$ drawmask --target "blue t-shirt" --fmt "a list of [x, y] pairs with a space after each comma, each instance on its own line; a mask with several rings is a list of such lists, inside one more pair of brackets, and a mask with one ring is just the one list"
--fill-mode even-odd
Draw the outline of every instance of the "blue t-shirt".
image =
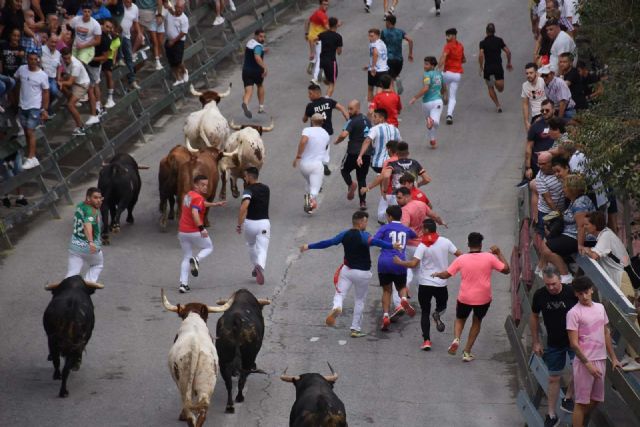
[[330, 239], [314, 243], [308, 245], [308, 249], [323, 249], [335, 245], [342, 244], [344, 249], [344, 265], [352, 269], [369, 271], [371, 267], [371, 263], [369, 246], [377, 246], [384, 249], [393, 249], [393, 244], [373, 238], [367, 232], [354, 229], [350, 229], [342, 232]]
[[428, 91], [423, 95], [422, 102], [425, 103], [437, 100], [442, 99], [441, 94], [443, 80], [443, 76], [441, 72], [437, 70], [424, 71], [423, 84], [429, 86]]
[[387, 55], [388, 59], [399, 60], [403, 60], [402, 51], [402, 43], [406, 33], [402, 30], [397, 28], [392, 28], [390, 29], [384, 29], [381, 34], [382, 41], [386, 44], [387, 48]]
[[403, 260], [405, 260], [405, 254], [406, 242], [417, 237], [415, 232], [398, 221], [394, 221], [381, 227], [374, 236], [375, 239], [391, 243], [399, 243], [403, 246], [401, 250], [391, 249], [383, 249], [380, 254], [378, 260], [378, 272], [382, 273], [402, 275], [407, 273], [407, 268], [393, 263], [393, 257], [397, 255]]
[[[590, 198], [586, 195], [582, 195], [574, 200], [564, 212], [563, 215], [564, 224], [563, 235], [577, 239], [577, 224], [574, 216], [579, 213], [586, 213], [596, 211], [596, 208]], [[592, 236], [587, 235], [585, 240], [593, 240]]]

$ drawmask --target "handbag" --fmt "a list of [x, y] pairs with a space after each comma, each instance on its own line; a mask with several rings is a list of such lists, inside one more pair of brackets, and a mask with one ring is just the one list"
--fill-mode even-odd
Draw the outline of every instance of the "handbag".
[[563, 215], [556, 211], [553, 211], [543, 217], [544, 226], [545, 232], [547, 238], [552, 238], [560, 236], [564, 230], [564, 222]]

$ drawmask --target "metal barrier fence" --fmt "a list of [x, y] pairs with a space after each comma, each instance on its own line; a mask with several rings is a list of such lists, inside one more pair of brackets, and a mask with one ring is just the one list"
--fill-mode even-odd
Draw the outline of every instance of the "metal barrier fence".
[[[62, 198], [68, 203], [72, 203], [69, 188], [92, 172], [96, 172], [103, 161], [108, 159], [125, 144], [138, 140], [145, 141], [144, 131], [153, 132], [152, 122], [166, 110], [176, 111], [175, 103], [184, 97], [188, 90], [187, 85], [172, 87], [169, 83], [169, 72], [165, 69], [154, 71], [139, 81], [140, 90], [129, 90], [124, 82], [127, 71], [126, 67], [118, 67], [113, 70], [113, 77], [119, 99], [114, 107], [109, 109], [100, 123], [87, 129], [86, 135], [69, 137], [61, 134], [61, 128], [70, 122], [70, 116], [66, 108], [59, 108], [55, 117], [36, 131], [38, 157], [42, 159], [40, 166], [23, 172], [0, 183], [0, 194], [8, 194], [23, 186], [36, 184], [40, 192], [34, 203], [12, 211], [0, 219], [0, 246], [12, 248], [7, 232], [17, 225], [26, 221], [43, 210], [48, 209], [53, 218], [60, 218], [55, 204]], [[189, 17], [190, 27], [184, 54], [184, 61], [190, 71], [190, 82], [207, 81], [209, 72], [215, 73], [215, 67], [222, 61], [242, 49], [244, 39], [253, 33], [256, 29], [277, 23], [278, 16], [293, 6], [298, 10], [311, 0], [236, 0], [237, 10], [224, 12], [225, 23], [217, 28], [211, 25], [215, 14], [212, 3], [205, 0], [191, 0], [186, 12]], [[24, 136], [18, 136], [15, 127], [0, 144], [0, 159], [8, 158], [26, 146]]]
[[[528, 189], [523, 189], [518, 193], [517, 204], [518, 215], [515, 228], [516, 242], [511, 258], [512, 266], [511, 286], [512, 298], [512, 310], [505, 322], [505, 327], [517, 364], [521, 386], [517, 398], [517, 404], [528, 426], [544, 427], [544, 419], [540, 412], [543, 400], [546, 395], [549, 375], [546, 366], [541, 358], [531, 352], [531, 343], [529, 332], [529, 320], [531, 312], [531, 300], [535, 291], [544, 286], [543, 281], [532, 273], [538, 261], [530, 234], [530, 209]], [[620, 359], [626, 348], [630, 347], [640, 354], [640, 329], [636, 320], [637, 316], [635, 308], [606, 274], [595, 260], [582, 256], [577, 256], [576, 262], [585, 275], [591, 278], [597, 288], [601, 302], [605, 305], [615, 343], [616, 353]], [[607, 367], [604, 404], [598, 406], [591, 418], [591, 426], [640, 426], [640, 374], [632, 372], [627, 373], [619, 369], [613, 371], [609, 360], [607, 360]], [[561, 422], [571, 425], [570, 414], [559, 410], [559, 399], [557, 412]], [[545, 336], [544, 326], [541, 321], [541, 329]]]

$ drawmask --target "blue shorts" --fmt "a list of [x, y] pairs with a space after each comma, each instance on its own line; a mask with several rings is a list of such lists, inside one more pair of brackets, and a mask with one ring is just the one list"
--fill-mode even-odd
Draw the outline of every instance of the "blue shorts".
[[20, 108], [19, 110], [18, 117], [19, 121], [23, 128], [28, 129], [34, 129], [41, 124], [41, 114], [40, 109], [32, 109], [24, 110]]
[[542, 212], [538, 211], [538, 221], [535, 227], [535, 230], [540, 236], [544, 238], [545, 237], [544, 220], [543, 218], [549, 213], [547, 213]]
[[544, 362], [548, 369], [550, 375], [561, 375], [565, 368], [567, 353], [569, 356], [570, 362], [571, 364], [575, 356], [575, 352], [568, 347], [547, 347], [544, 352], [543, 357]]

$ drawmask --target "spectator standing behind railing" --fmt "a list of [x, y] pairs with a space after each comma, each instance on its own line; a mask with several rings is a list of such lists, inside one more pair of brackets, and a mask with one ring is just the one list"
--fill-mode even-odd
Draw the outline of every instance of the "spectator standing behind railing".
[[566, 52], [572, 54], [573, 64], [571, 65], [575, 66], [577, 61], [577, 51], [576, 44], [568, 33], [561, 30], [559, 20], [551, 19], [546, 24], [547, 33], [552, 41], [550, 52], [549, 64], [554, 70], [558, 70], [558, 64], [560, 55]]
[[[153, 46], [153, 51], [155, 59], [155, 67], [157, 71], [163, 68], [160, 62], [161, 49], [163, 44], [164, 34], [163, 5], [162, 0], [137, 0], [136, 3], [139, 10], [139, 22], [149, 33], [149, 37]], [[138, 34], [142, 34], [140, 31]]]
[[102, 31], [99, 23], [91, 16], [93, 12], [91, 3], [85, 3], [82, 7], [82, 15], [74, 17], [70, 23], [71, 28], [75, 30], [75, 35], [72, 52], [73, 56], [79, 59], [85, 65], [91, 61], [95, 55], [95, 46], [100, 44]]
[[55, 115], [52, 111], [51, 107], [54, 100], [62, 95], [56, 81], [60, 78], [59, 71], [62, 64], [61, 54], [56, 48], [58, 41], [58, 36], [55, 34], [51, 34], [45, 46], [42, 47], [41, 65], [43, 70], [48, 76], [50, 96], [50, 101], [48, 113], [50, 119], [54, 117]]
[[127, 74], [127, 80], [132, 89], [141, 89], [136, 80], [135, 69], [133, 59], [132, 30], [138, 40], [138, 45], [142, 44], [142, 41], [144, 37], [139, 24], [139, 10], [137, 5], [133, 4], [132, 0], [123, 0], [124, 10], [123, 18], [121, 22], [121, 38], [120, 36], [122, 52], [126, 66], [129, 72]]
[[76, 57], [72, 56], [69, 48], [64, 48], [61, 52], [65, 71], [58, 83], [59, 87], [68, 98], [67, 108], [71, 114], [76, 126], [72, 134], [73, 136], [85, 135], [85, 129], [82, 125], [81, 118], [76, 106], [77, 101], [87, 94], [90, 80], [86, 70], [82, 63]]
[[166, 11], [164, 16], [166, 37], [165, 46], [166, 56], [176, 80], [173, 84], [174, 87], [189, 81], [188, 72], [183, 62], [184, 47], [187, 34], [189, 30], [189, 22], [188, 18], [184, 13], [184, 0], [177, 0], [173, 9]]
[[521, 95], [522, 101], [522, 110], [525, 128], [527, 132], [530, 130], [532, 124], [542, 115], [541, 111], [542, 103], [546, 98], [544, 81], [538, 74], [538, 66], [534, 63], [527, 63], [525, 66], [526, 81], [522, 85], [522, 91]]
[[102, 66], [108, 59], [112, 41], [113, 23], [111, 18], [102, 20], [101, 28], [102, 32], [100, 44], [95, 47], [95, 55], [92, 61], [88, 64], [86, 68], [90, 78], [89, 95], [90, 103], [95, 105], [95, 112], [92, 112], [93, 116], [86, 122], [86, 125], [92, 125], [98, 123], [103, 112], [101, 101], [101, 92], [100, 87]]
[[116, 30], [117, 24], [114, 25], [110, 35], [112, 37], [108, 55], [107, 54], [107, 59], [102, 65], [102, 69], [105, 75], [108, 95], [107, 101], [105, 104], [105, 108], [109, 109], [115, 106], [115, 102], [113, 98], [114, 90], [114, 83], [112, 73], [114, 61], [118, 56], [118, 51], [121, 45], [121, 39], [119, 35], [120, 30]]
[[570, 90], [572, 98], [575, 102], [575, 106], [576, 110], [580, 110], [588, 108], [588, 104], [586, 98], [582, 80], [578, 71], [572, 64], [573, 59], [570, 52], [560, 53], [559, 59], [558, 76], [564, 80], [568, 86]]
[[553, 102], [556, 116], [566, 119], [571, 119], [576, 115], [575, 107], [575, 103], [572, 98], [570, 90], [565, 81], [560, 78], [555, 76], [556, 69], [553, 68], [547, 65], [540, 68], [539, 72], [545, 83], [545, 93], [547, 98]]
[[19, 109], [18, 118], [24, 130], [27, 144], [27, 158], [21, 167], [26, 170], [31, 169], [40, 165], [39, 161], [36, 157], [36, 143], [35, 130], [42, 122], [48, 118], [47, 110], [49, 106], [49, 86], [47, 74], [41, 70], [37, 53], [33, 52], [29, 52], [27, 56], [27, 61], [28, 65], [23, 65], [15, 72], [15, 79], [20, 82], [20, 86]]

